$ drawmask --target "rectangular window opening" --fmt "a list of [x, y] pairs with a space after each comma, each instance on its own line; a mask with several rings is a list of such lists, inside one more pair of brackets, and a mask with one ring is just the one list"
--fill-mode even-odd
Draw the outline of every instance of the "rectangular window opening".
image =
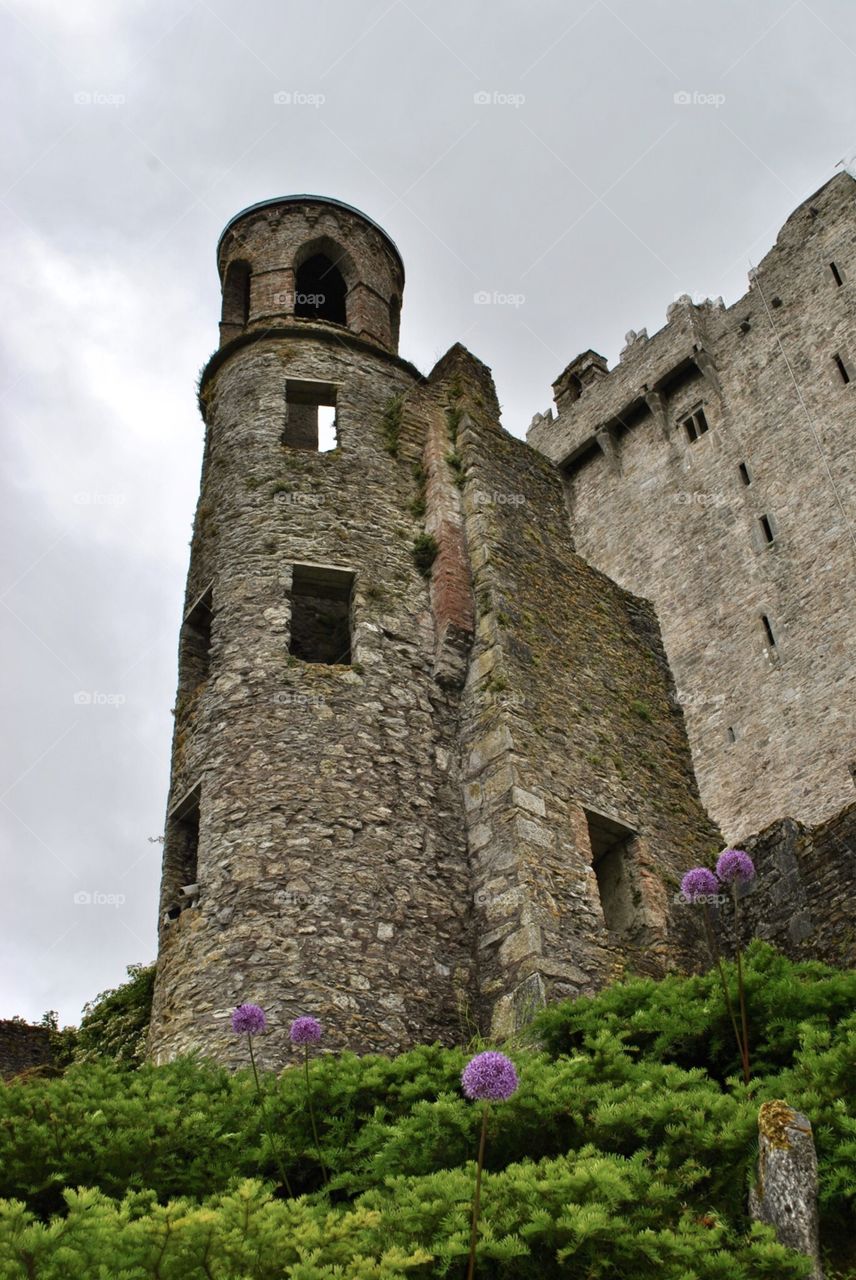
[[638, 891], [634, 888], [635, 872], [634, 858], [638, 833], [613, 819], [585, 809], [594, 872], [596, 877], [602, 911], [607, 930], [625, 933], [636, 923], [638, 912]]
[[736, 729], [732, 726], [728, 726], [726, 733], [727, 735], [727, 741], [729, 745], [734, 744], [737, 739]]
[[336, 568], [296, 564], [293, 568], [293, 580], [291, 596], [291, 634], [289, 650], [291, 655], [305, 662], [333, 665], [350, 665], [352, 660], [351, 617], [351, 605], [354, 576], [352, 572]]
[[207, 678], [210, 666], [211, 626], [213, 599], [213, 589], [210, 585], [197, 599], [186, 613], [181, 632], [181, 667], [180, 676], [182, 688], [190, 692]]
[[752, 478], [748, 468], [747, 464], [743, 462], [739, 464], [739, 471], [741, 479], [744, 485], [749, 486], [752, 482]]
[[285, 420], [281, 443], [290, 448], [315, 452], [329, 452], [338, 448], [337, 405], [337, 388], [335, 384], [318, 381], [286, 379]]
[[838, 371], [843, 383], [848, 384], [851, 380], [851, 376], [849, 368], [847, 364], [840, 354], [836, 353], [833, 358]]
[[168, 816], [164, 848], [164, 870], [163, 881], [164, 889], [163, 910], [165, 922], [175, 920], [186, 907], [195, 906], [199, 896], [198, 871], [199, 824], [201, 784], [198, 784], [173, 807]]
[[697, 441], [699, 437], [709, 431], [709, 424], [702, 406], [698, 407], [680, 421], [685, 431], [689, 442], [693, 443]]
[[834, 261], [829, 264], [831, 273], [835, 282], [836, 286], [841, 287], [844, 282], [844, 277], [841, 271]]
[[769, 518], [766, 514], [760, 517], [760, 523], [765, 540], [769, 544], [775, 540], [775, 535]]
[[768, 646], [773, 650], [777, 648], [777, 642], [770, 619], [767, 615], [761, 615], [761, 620], [763, 625]]

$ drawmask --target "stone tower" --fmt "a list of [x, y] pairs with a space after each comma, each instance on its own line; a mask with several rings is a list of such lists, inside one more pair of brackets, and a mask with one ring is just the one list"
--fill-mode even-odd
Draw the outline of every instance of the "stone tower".
[[156, 1061], [196, 1046], [232, 1062], [244, 1056], [228, 1025], [232, 1008], [245, 1000], [263, 1004], [272, 1028], [262, 1051], [270, 1065], [286, 1060], [285, 1027], [300, 1012], [324, 1018], [328, 1044], [366, 1051], [469, 1036], [475, 1024], [498, 1036], [514, 1028], [544, 999], [591, 990], [629, 961], [651, 973], [693, 957], [689, 914], [673, 905], [680, 872], [717, 848], [718, 834], [699, 804], [682, 717], [652, 610], [581, 560], [569, 540], [561, 479], [548, 459], [502, 430], [490, 371], [457, 346], [425, 377], [396, 354], [404, 271], [395, 245], [371, 219], [333, 199], [295, 195], [254, 205], [229, 222], [217, 247], [222, 296], [221, 345], [202, 373], [199, 396], [206, 440], [180, 645], [171, 788], [164, 848], [158, 970], [149, 1049]]
[[781, 816], [818, 824], [856, 799], [856, 522], [856, 181], [844, 171], [811, 196], [788, 218], [773, 247], [752, 274], [748, 292], [731, 306], [683, 297], [669, 307], [666, 325], [653, 335], [631, 332], [615, 369], [593, 350], [572, 360], [554, 385], [558, 416], [538, 414], [526, 438], [557, 464], [564, 478], [573, 537], [578, 552], [623, 586], [653, 601], [686, 718], [702, 798], [729, 840], [744, 839]]

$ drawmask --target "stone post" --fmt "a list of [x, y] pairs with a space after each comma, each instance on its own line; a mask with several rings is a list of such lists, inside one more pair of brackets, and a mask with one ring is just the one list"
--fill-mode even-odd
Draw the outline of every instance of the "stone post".
[[813, 1263], [812, 1280], [824, 1280], [820, 1262], [817, 1199], [817, 1161], [810, 1120], [781, 1100], [772, 1100], [763, 1104], [759, 1111], [759, 1156], [757, 1185], [750, 1191], [749, 1202], [750, 1215], [755, 1219], [773, 1226], [779, 1243], [810, 1257]]

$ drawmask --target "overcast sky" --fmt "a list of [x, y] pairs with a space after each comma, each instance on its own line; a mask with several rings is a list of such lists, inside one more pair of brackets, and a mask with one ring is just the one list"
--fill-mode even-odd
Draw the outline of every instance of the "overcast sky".
[[225, 221], [254, 200], [296, 192], [324, 193], [356, 205], [382, 224], [398, 244], [407, 269], [401, 352], [425, 371], [458, 339], [494, 368], [507, 428], [518, 435], [550, 402], [550, 384], [572, 357], [591, 345], [614, 362], [627, 329], [660, 328], [668, 304], [682, 292], [734, 301], [791, 209], [829, 178], [855, 147], [856, 7], [851, 0], [528, 0], [366, 0], [118, 0], [0, 0], [3, 57], [2, 306], [4, 461], [2, 600], [6, 729], [0, 814], [4, 835], [0, 929], [0, 1016], [38, 1017], [49, 1007], [75, 1022], [84, 1001], [122, 980], [126, 964], [154, 957], [157, 894], [176, 675], [176, 644], [203, 439], [193, 382], [217, 339], [216, 239]]

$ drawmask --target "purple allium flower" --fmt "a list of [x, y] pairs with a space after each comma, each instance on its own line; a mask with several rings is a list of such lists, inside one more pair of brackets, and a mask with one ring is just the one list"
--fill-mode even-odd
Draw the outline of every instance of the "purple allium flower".
[[292, 1022], [290, 1028], [290, 1038], [292, 1043], [306, 1045], [320, 1042], [322, 1035], [322, 1026], [318, 1020], [310, 1016], [300, 1016]]
[[691, 902], [696, 902], [701, 898], [719, 894], [719, 885], [713, 872], [704, 867], [696, 867], [687, 872], [681, 880], [681, 893], [683, 897]]
[[253, 1004], [242, 1004], [234, 1010], [231, 1020], [233, 1031], [237, 1034], [246, 1034], [251, 1035], [264, 1032], [266, 1028], [266, 1019], [264, 1011], [260, 1006]]
[[738, 849], [727, 849], [720, 856], [716, 865], [716, 873], [721, 883], [729, 885], [735, 882], [746, 884], [754, 878], [756, 873], [752, 860], [747, 853]]
[[468, 1098], [489, 1101], [498, 1101], [507, 1100], [518, 1088], [518, 1077], [513, 1063], [503, 1054], [495, 1051], [486, 1051], [473, 1057], [463, 1070], [461, 1079], [464, 1093]]

